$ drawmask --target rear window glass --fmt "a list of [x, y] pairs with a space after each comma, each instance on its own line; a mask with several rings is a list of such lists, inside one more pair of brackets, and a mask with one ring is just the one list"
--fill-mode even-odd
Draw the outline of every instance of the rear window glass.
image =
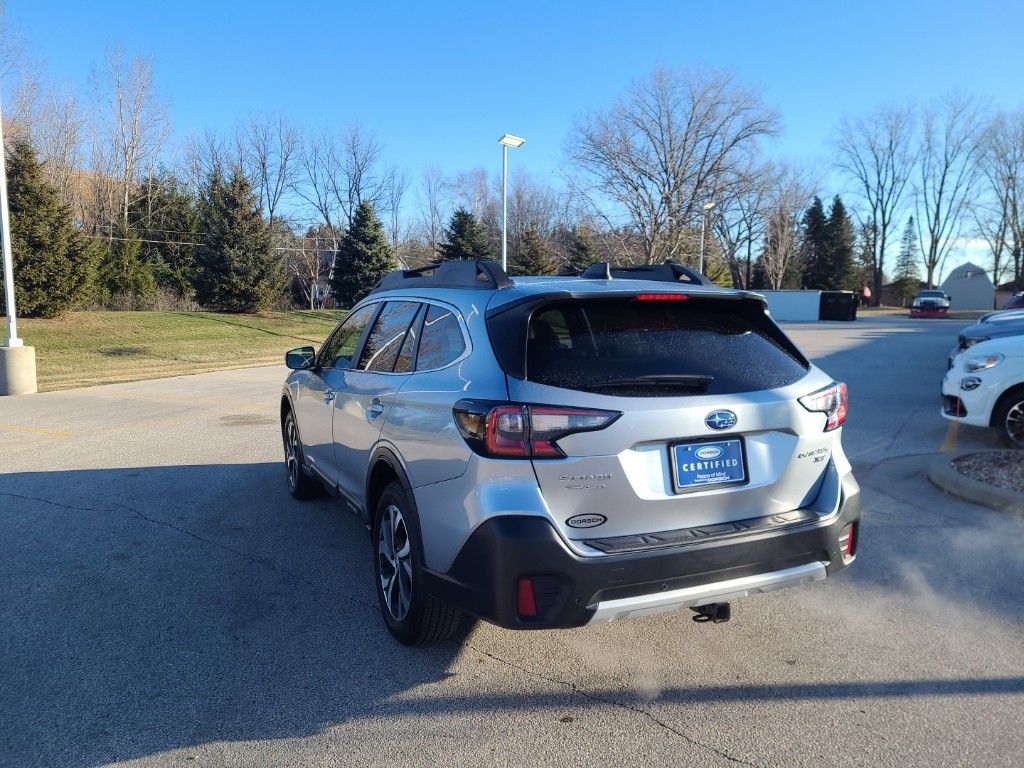
[[807, 374], [805, 364], [786, 348], [768, 318], [740, 310], [735, 302], [711, 301], [639, 301], [629, 298], [562, 302], [543, 307], [533, 313], [528, 329], [526, 379], [557, 387], [625, 396], [672, 396], [741, 393], [789, 385]]

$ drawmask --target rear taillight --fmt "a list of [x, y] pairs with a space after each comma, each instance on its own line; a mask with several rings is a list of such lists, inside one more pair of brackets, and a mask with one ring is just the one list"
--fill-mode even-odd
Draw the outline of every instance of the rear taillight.
[[846, 421], [848, 410], [848, 394], [847, 385], [843, 383], [833, 383], [827, 387], [811, 394], [799, 398], [800, 404], [807, 410], [811, 412], [820, 412], [825, 414], [827, 419], [824, 431], [828, 432], [838, 428]]
[[497, 403], [488, 401], [462, 400], [453, 407], [453, 415], [460, 432], [470, 447], [480, 455], [497, 458], [522, 459], [557, 459], [566, 456], [556, 444], [557, 440], [572, 434], [603, 429], [615, 421], [622, 413], [613, 411], [516, 403]]

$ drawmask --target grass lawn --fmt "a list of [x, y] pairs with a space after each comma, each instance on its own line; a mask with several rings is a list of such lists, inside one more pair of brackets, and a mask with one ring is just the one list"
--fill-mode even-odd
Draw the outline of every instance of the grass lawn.
[[213, 370], [283, 363], [283, 353], [291, 348], [306, 345], [319, 346], [330, 330], [343, 315], [343, 311], [323, 310], [319, 311], [271, 312], [255, 315], [241, 315], [198, 312], [74, 312], [56, 319], [19, 319], [17, 330], [26, 343], [36, 348], [38, 385], [42, 391], [187, 374]]

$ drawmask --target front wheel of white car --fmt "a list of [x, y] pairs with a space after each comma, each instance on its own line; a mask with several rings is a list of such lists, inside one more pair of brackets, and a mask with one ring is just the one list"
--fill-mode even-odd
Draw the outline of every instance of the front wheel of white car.
[[1024, 389], [1017, 389], [1004, 396], [997, 405], [993, 421], [998, 430], [1005, 444], [1012, 448], [1024, 449]]
[[418, 518], [408, 495], [400, 483], [392, 482], [386, 487], [379, 500], [373, 521], [372, 536], [374, 547], [374, 581], [382, 615], [388, 629], [395, 638], [405, 645], [418, 645], [448, 639], [458, 630], [460, 616], [459, 612], [427, 592], [424, 586], [422, 548]]

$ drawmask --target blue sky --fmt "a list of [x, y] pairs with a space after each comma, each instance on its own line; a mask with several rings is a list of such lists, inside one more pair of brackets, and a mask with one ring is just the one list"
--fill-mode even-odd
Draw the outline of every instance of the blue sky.
[[497, 136], [506, 131], [527, 137], [528, 143], [514, 154], [514, 164], [540, 176], [554, 172], [577, 115], [612, 102], [631, 80], [650, 72], [656, 64], [724, 67], [761, 92], [781, 114], [785, 131], [775, 150], [781, 155], [826, 160], [829, 139], [841, 114], [863, 111], [887, 100], [924, 100], [956, 87], [969, 90], [1007, 108], [1024, 105], [1024, 48], [1018, 41], [1024, 25], [1024, 3], [1014, 1], [840, 2], [554, 2], [362, 2], [192, 2], [6, 0], [7, 22], [24, 29], [52, 78], [86, 86], [90, 68], [114, 42], [153, 58], [157, 85], [170, 101], [177, 137], [206, 128], [225, 129], [251, 110], [284, 112], [305, 125], [342, 125], [358, 119], [384, 142], [388, 159], [414, 172], [434, 162], [449, 171], [501, 164]]

